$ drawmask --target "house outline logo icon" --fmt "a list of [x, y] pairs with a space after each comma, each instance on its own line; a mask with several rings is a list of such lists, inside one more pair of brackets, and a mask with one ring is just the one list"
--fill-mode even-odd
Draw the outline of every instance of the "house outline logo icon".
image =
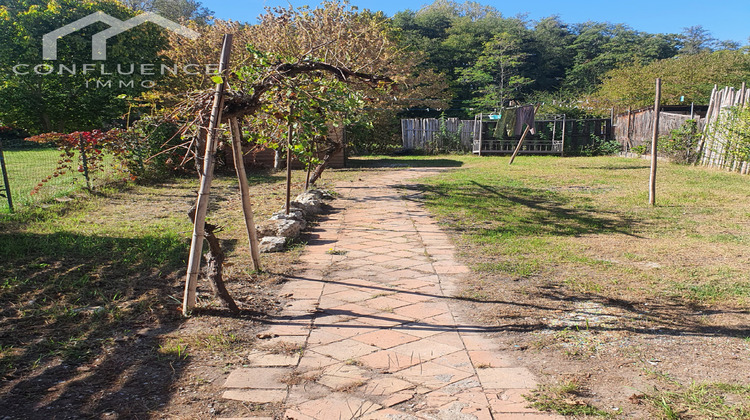
[[92, 36], [92, 60], [106, 60], [107, 52], [107, 39], [129, 30], [145, 22], [151, 22], [180, 35], [193, 40], [201, 36], [198, 32], [151, 12], [143, 13], [127, 20], [122, 21], [103, 12], [98, 11], [46, 34], [43, 37], [43, 60], [57, 60], [57, 41], [67, 35], [97, 22], [107, 23], [111, 27]]

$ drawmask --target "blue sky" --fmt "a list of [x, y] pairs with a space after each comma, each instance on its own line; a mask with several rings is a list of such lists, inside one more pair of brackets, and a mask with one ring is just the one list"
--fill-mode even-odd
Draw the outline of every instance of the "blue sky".
[[[750, 0], [715, 0], [711, 1], [675, 0], [631, 0], [625, 1], [593, 0], [532, 0], [530, 1], [479, 1], [479, 3], [493, 6], [502, 12], [504, 16], [511, 17], [521, 14], [527, 14], [530, 19], [535, 20], [557, 14], [567, 23], [577, 23], [591, 20], [600, 22], [623, 23], [637, 30], [652, 33], [680, 33], [684, 27], [700, 25], [711, 32], [714, 37], [723, 40], [733, 40], [747, 46], [750, 35]], [[203, 5], [215, 12], [216, 17], [255, 23], [257, 16], [263, 12], [265, 6], [287, 6], [291, 3], [295, 7], [305, 5], [316, 6], [320, 1], [280, 0], [202, 0]], [[381, 10], [390, 16], [399, 11], [407, 9], [418, 10], [422, 5], [432, 3], [424, 0], [351, 0], [350, 3], [362, 9]]]

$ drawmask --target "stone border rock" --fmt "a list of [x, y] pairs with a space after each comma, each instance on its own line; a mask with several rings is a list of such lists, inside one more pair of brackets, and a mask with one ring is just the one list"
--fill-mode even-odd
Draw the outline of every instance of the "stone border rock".
[[265, 253], [283, 251], [288, 243], [297, 238], [307, 226], [307, 220], [311, 219], [322, 211], [325, 203], [324, 200], [329, 200], [334, 199], [332, 195], [326, 191], [316, 189], [312, 189], [298, 195], [291, 203], [290, 213], [288, 215], [283, 209], [274, 213], [269, 220], [258, 225], [257, 229], [258, 237], [262, 238], [260, 241], [260, 252]]

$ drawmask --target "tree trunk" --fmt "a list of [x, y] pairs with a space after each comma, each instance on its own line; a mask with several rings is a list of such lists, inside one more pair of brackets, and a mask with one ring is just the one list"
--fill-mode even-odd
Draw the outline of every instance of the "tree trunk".
[[327, 167], [330, 158], [343, 149], [343, 145], [338, 143], [332, 148], [333, 149], [328, 151], [324, 157], [323, 161], [316, 167], [311, 176], [309, 181], [309, 185], [314, 185], [317, 180], [319, 179], [323, 172]]
[[214, 229], [207, 226], [204, 234], [209, 246], [209, 251], [205, 256], [207, 265], [206, 266], [207, 277], [210, 283], [215, 296], [221, 300], [230, 310], [234, 314], [239, 313], [239, 309], [235, 302], [228, 292], [223, 281], [223, 264], [225, 256], [221, 248], [220, 243], [213, 232]]

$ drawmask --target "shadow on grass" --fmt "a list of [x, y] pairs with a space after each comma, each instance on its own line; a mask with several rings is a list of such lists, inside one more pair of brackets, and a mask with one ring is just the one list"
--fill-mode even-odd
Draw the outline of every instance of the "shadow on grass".
[[[492, 186], [473, 181], [465, 182], [437, 184], [436, 185], [414, 184], [403, 187], [418, 193], [407, 198], [434, 204], [447, 213], [465, 215], [463, 220], [456, 220], [453, 227], [459, 231], [474, 230], [473, 234], [489, 239], [494, 238], [520, 236], [578, 236], [586, 234], [617, 233], [635, 236], [632, 231], [635, 226], [643, 222], [620, 213], [598, 209], [591, 206], [591, 201], [585, 198], [568, 196], [554, 191], [510, 186]], [[479, 229], [473, 226], [475, 222], [484, 222]]]
[[[494, 304], [546, 312], [545, 321], [529, 322], [533, 318], [542, 319], [541, 315], [531, 318], [526, 315], [509, 315], [498, 317], [496, 325], [490, 326], [478, 324], [445, 324], [428, 320], [420, 321], [406, 321], [401, 317], [392, 316], [386, 313], [363, 313], [349, 309], [321, 309], [314, 313], [295, 316], [277, 316], [269, 319], [268, 324], [285, 325], [308, 325], [313, 318], [316, 328], [329, 327], [360, 329], [373, 328], [369, 323], [337, 323], [336, 319], [345, 318], [369, 319], [392, 324], [394, 330], [406, 332], [419, 331], [478, 333], [559, 331], [584, 329], [593, 332], [624, 331], [647, 336], [747, 337], [747, 326], [709, 326], [703, 322], [700, 315], [717, 312], [715, 310], [696, 313], [695, 308], [687, 308], [678, 302], [657, 303], [651, 302], [644, 303], [590, 294], [583, 296], [572, 293], [565, 293], [564, 289], [544, 289], [530, 294], [528, 301], [533, 303], [494, 299], [484, 299], [428, 293], [406, 289], [398, 289], [388, 285], [364, 285], [343, 280], [322, 280], [300, 276], [292, 276], [293, 279], [366, 289], [371, 293], [381, 292], [420, 296], [436, 300], [457, 301], [484, 304]], [[574, 326], [553, 322], [555, 316], [561, 309], [560, 303], [566, 304], [587, 301], [599, 303], [603, 309], [589, 312], [579, 311], [582, 316], [593, 319], [614, 310], [621, 313], [617, 324], [598, 324], [592, 321], [579, 326]], [[738, 311], [724, 310], [722, 314], [738, 313], [748, 315], [750, 311]], [[508, 323], [514, 319], [520, 322]], [[645, 317], [650, 322], [644, 323]]]
[[390, 158], [368, 159], [349, 158], [346, 165], [351, 168], [392, 168], [433, 167], [461, 167], [464, 163], [458, 160], [442, 158], [418, 157], [413, 158]]
[[17, 233], [0, 233], [0, 311], [0, 372], [2, 376], [0, 412], [13, 418], [56, 418], [99, 417], [106, 413], [115, 413], [122, 418], [142, 417], [171, 399], [171, 382], [182, 374], [188, 359], [176, 349], [162, 348], [161, 336], [177, 329], [182, 324], [179, 301], [168, 296], [180, 293], [175, 281], [184, 262], [185, 240], [175, 236], [128, 238], [92, 236], [65, 232], [49, 234]]

